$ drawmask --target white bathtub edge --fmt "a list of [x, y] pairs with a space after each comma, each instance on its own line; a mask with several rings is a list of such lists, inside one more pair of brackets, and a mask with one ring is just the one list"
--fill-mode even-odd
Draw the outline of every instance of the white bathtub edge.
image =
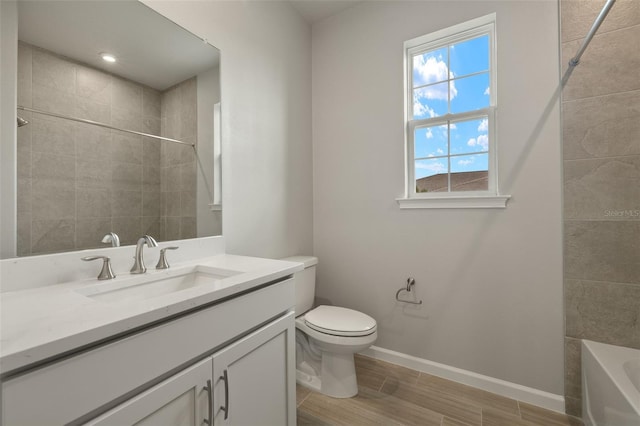
[[560, 413], [565, 413], [565, 402], [563, 396], [540, 390], [454, 367], [375, 346], [373, 346], [361, 352], [362, 355], [388, 362], [422, 372], [430, 374], [510, 398]]

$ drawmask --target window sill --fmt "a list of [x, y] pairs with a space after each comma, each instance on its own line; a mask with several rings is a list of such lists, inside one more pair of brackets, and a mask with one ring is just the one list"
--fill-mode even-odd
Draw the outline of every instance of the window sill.
[[476, 208], [506, 208], [507, 201], [512, 197], [509, 195], [477, 195], [475, 196], [453, 196], [409, 198], [400, 198], [396, 199], [399, 205], [400, 209], [443, 209]]

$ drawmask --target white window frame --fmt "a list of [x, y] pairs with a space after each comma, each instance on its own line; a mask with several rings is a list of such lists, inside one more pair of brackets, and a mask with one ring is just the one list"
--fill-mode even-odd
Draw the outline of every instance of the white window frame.
[[[498, 183], [498, 165], [496, 124], [497, 96], [496, 35], [495, 37], [496, 14], [494, 13], [404, 42], [404, 91], [405, 105], [404, 109], [405, 149], [405, 196], [396, 200], [401, 208], [504, 208], [510, 196], [499, 194]], [[413, 55], [431, 51], [484, 35], [489, 35], [489, 73], [490, 79], [489, 106], [478, 110], [421, 119], [413, 119]], [[416, 193], [414, 143], [414, 130], [418, 127], [428, 127], [468, 120], [487, 117], [489, 145], [488, 152], [488, 189], [484, 191], [468, 191], [421, 193]], [[450, 163], [451, 157], [448, 152], [447, 159]], [[451, 172], [449, 167], [449, 177]]]

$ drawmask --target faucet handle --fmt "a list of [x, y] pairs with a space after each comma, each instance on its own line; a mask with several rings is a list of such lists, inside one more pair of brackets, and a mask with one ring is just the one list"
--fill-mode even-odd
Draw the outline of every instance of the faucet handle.
[[160, 252], [160, 257], [156, 266], [156, 269], [168, 269], [170, 266], [167, 261], [166, 254], [166, 250], [175, 250], [179, 248], [178, 246], [169, 246], [171, 247], [166, 247], [161, 249]]
[[88, 256], [80, 259], [86, 261], [91, 261], [101, 259], [103, 260], [103, 264], [102, 269], [98, 276], [98, 280], [104, 280], [113, 279], [116, 277], [111, 267], [110, 258], [106, 256]]

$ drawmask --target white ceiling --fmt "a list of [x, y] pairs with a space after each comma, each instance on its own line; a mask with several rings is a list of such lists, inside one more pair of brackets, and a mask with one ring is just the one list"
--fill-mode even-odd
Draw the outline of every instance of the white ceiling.
[[[72, 59], [143, 84], [161, 91], [215, 66], [219, 63], [219, 51], [169, 20], [137, 1], [117, 1], [85, 0], [81, 1], [19, 0], [18, 5], [19, 21], [18, 25], [19, 39], [23, 41], [54, 52]], [[99, 57], [100, 52], [113, 53], [119, 60], [114, 64], [108, 64]]]
[[306, 21], [312, 24], [328, 17], [336, 14], [357, 4], [362, 2], [364, 0], [289, 0], [292, 5]]

